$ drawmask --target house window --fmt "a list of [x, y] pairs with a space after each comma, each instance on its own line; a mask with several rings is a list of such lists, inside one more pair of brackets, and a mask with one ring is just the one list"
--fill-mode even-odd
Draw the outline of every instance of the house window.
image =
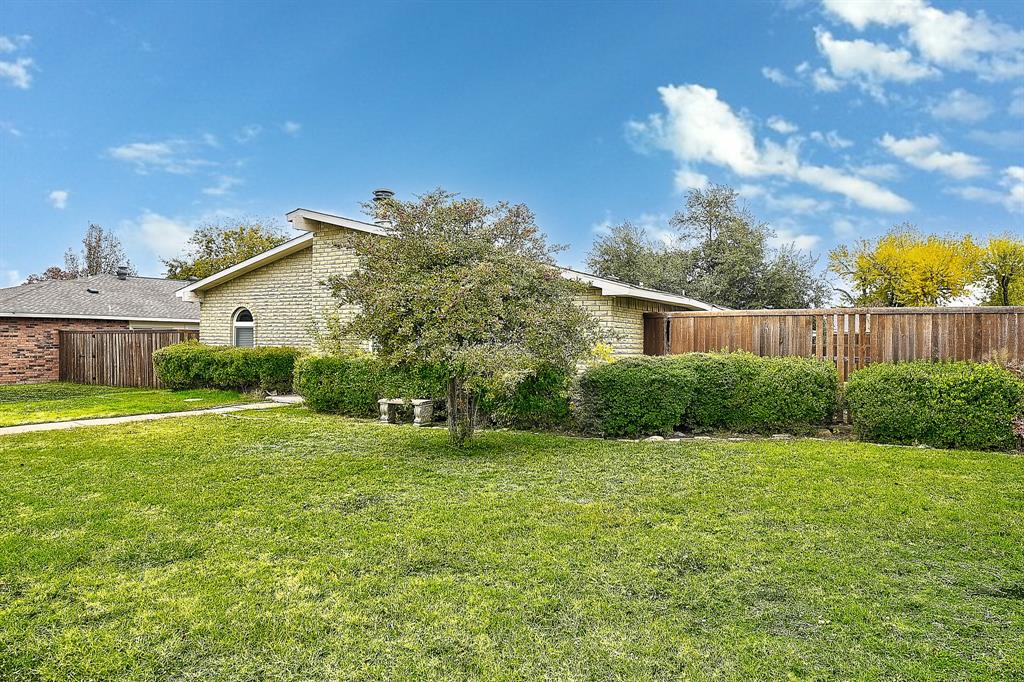
[[254, 320], [250, 311], [245, 308], [241, 308], [235, 312], [233, 319], [233, 345], [239, 347], [254, 347]]

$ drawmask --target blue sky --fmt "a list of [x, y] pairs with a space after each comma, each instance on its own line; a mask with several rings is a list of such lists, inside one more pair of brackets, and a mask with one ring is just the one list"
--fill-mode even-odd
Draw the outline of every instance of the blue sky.
[[1024, 228], [1024, 3], [850, 2], [604, 4], [592, 3], [27, 3], [9, 0], [0, 6], [0, 283], [10, 285], [59, 261], [92, 221], [117, 231], [142, 274], [161, 274], [160, 257], [174, 256], [197, 223], [242, 213], [277, 217], [297, 206], [354, 216], [375, 187], [388, 186], [405, 197], [440, 186], [468, 195], [529, 204], [552, 239], [570, 246], [562, 261], [578, 266], [601, 225], [631, 219], [659, 236], [688, 187], [718, 181], [738, 187], [753, 211], [774, 225], [781, 238], [821, 255], [838, 242], [878, 234], [896, 222], [911, 221], [928, 231], [986, 234]]

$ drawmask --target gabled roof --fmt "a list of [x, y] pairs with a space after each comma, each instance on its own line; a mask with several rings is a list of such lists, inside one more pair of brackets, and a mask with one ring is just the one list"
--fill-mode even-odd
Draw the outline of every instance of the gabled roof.
[[[296, 229], [303, 230], [307, 233], [281, 245], [185, 287], [176, 293], [184, 300], [198, 301], [197, 293], [223, 283], [257, 268], [266, 265], [311, 245], [315, 229], [323, 225], [342, 227], [372, 234], [385, 235], [386, 231], [378, 225], [331, 214], [298, 208], [285, 215]], [[683, 296], [641, 287], [563, 267], [561, 276], [599, 288], [603, 295], [624, 297], [679, 306], [694, 310], [721, 310], [716, 306]]]
[[199, 307], [195, 303], [181, 300], [174, 295], [182, 285], [182, 281], [130, 276], [123, 280], [113, 275], [104, 274], [70, 280], [49, 280], [0, 289], [0, 317], [34, 317], [39, 318], [141, 320], [186, 323], [199, 322]]

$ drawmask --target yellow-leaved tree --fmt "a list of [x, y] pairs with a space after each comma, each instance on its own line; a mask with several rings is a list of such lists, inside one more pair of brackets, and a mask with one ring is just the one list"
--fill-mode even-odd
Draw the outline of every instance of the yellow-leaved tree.
[[1006, 234], [989, 239], [980, 259], [979, 270], [987, 297], [986, 304], [1007, 306], [1012, 305], [1024, 305], [1024, 240]]
[[924, 235], [910, 223], [895, 226], [878, 240], [860, 240], [851, 247], [839, 246], [829, 254], [829, 270], [846, 280], [849, 288], [838, 290], [848, 304], [862, 306], [882, 306], [897, 307], [942, 305], [971, 293], [980, 276], [979, 266], [984, 252], [970, 237]]

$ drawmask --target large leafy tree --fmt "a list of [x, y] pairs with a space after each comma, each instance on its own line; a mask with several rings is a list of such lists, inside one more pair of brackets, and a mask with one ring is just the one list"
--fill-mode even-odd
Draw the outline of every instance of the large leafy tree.
[[875, 240], [859, 240], [852, 246], [839, 246], [830, 253], [829, 269], [847, 282], [848, 287], [839, 290], [846, 302], [855, 305], [896, 307], [941, 305], [970, 294], [979, 277], [978, 266], [982, 251], [969, 237], [924, 235], [910, 223], [893, 226], [889, 232]]
[[116, 274], [119, 267], [126, 266], [130, 275], [138, 274], [127, 258], [120, 241], [116, 235], [97, 224], [90, 224], [82, 241], [82, 250], [77, 253], [70, 247], [64, 254], [64, 267], [52, 266], [40, 273], [30, 275], [27, 280], [28, 283], [56, 279], [72, 279], [101, 274]]
[[674, 214], [670, 222], [674, 230], [667, 242], [652, 241], [642, 230], [628, 223], [616, 227], [595, 242], [587, 257], [588, 266], [596, 274], [689, 296], [722, 306], [744, 309], [767, 308], [803, 308], [820, 306], [830, 296], [830, 288], [816, 269], [816, 260], [788, 246], [772, 248], [769, 241], [774, 235], [772, 229], [740, 205], [738, 194], [728, 186], [712, 186], [706, 189], [695, 189], [688, 194], [685, 207]]
[[989, 239], [980, 257], [979, 270], [982, 285], [987, 295], [986, 304], [1007, 306], [1012, 305], [1024, 305], [1024, 240], [1006, 234]]
[[386, 228], [387, 238], [362, 234], [351, 236], [361, 266], [351, 275], [330, 280], [341, 302], [358, 305], [359, 312], [343, 331], [353, 337], [373, 339], [376, 354], [391, 364], [435, 368], [447, 381], [447, 412], [450, 441], [459, 445], [472, 436], [476, 422], [477, 401], [483, 391], [493, 387], [511, 388], [546, 364], [570, 371], [598, 342], [596, 322], [573, 300], [582, 287], [563, 278], [554, 261], [555, 248], [548, 244], [526, 205], [486, 204], [478, 199], [465, 199], [439, 188], [410, 202], [383, 199], [366, 208]]
[[186, 254], [182, 257], [163, 259], [168, 279], [204, 278], [277, 246], [287, 239], [281, 228], [271, 220], [259, 218], [243, 218], [219, 223], [207, 223], [196, 229], [188, 240]]

